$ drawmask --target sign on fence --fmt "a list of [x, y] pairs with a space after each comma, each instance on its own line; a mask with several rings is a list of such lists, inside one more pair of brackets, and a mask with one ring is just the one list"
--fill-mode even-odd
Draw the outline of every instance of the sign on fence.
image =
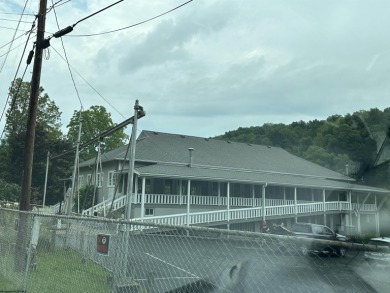
[[98, 234], [97, 237], [97, 252], [101, 253], [102, 254], [108, 255], [109, 249], [109, 241], [110, 235], [102, 234]]

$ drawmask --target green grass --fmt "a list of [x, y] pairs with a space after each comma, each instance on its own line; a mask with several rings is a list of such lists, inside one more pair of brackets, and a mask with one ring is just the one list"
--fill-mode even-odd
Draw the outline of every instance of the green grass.
[[[37, 260], [37, 269], [30, 271], [27, 288], [27, 293], [43, 293], [47, 292], [50, 293], [54, 292], [63, 293], [77, 292], [90, 293], [109, 292], [110, 289], [107, 283], [108, 272], [98, 264], [88, 260], [83, 262], [81, 255], [71, 250], [56, 250], [51, 252], [38, 253]], [[15, 286], [10, 283], [0, 275], [0, 290], [15, 290]]]
[[10, 282], [1, 275], [0, 276], [0, 292], [3, 291], [14, 291], [18, 289], [15, 285]]

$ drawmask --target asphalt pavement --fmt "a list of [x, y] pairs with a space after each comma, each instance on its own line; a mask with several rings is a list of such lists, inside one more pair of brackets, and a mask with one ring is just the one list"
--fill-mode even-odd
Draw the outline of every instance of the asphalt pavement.
[[216, 239], [200, 237], [191, 237], [175, 235], [132, 235], [129, 244], [129, 259], [136, 281], [145, 287], [149, 288], [149, 292], [265, 292], [387, 292], [390, 287], [390, 282], [385, 274], [375, 271], [365, 263], [362, 252], [349, 251], [346, 257], [328, 256], [321, 255], [303, 256], [295, 249], [283, 251], [273, 242], [249, 239], [238, 239], [225, 237]]

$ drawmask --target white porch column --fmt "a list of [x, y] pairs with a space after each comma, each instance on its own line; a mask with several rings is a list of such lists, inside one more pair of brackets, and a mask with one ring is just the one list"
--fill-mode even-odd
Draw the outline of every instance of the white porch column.
[[187, 183], [187, 226], [191, 225], [190, 224], [190, 210], [191, 194], [190, 196], [191, 190], [191, 180], [188, 180]]
[[295, 218], [295, 222], [297, 222], [298, 214], [297, 199], [297, 187], [294, 187], [294, 210]]
[[263, 186], [262, 184], [262, 215], [263, 213], [262, 217], [263, 221], [265, 221], [266, 215], [266, 206], [265, 195], [267, 184], [266, 182]]
[[352, 205], [351, 201], [352, 195], [352, 191], [350, 191], [352, 190], [348, 191], [347, 196], [347, 201], [349, 206], [348, 210], [349, 208], [349, 211], [352, 211]]
[[[376, 232], [376, 236], [379, 237], [380, 235], [379, 219], [379, 212], [377, 209], [375, 212], [375, 220]], [[377, 208], [377, 195], [375, 195], [375, 205]]]
[[182, 181], [180, 178], [179, 183], [179, 204], [182, 205], [183, 203], [182, 188]]
[[376, 232], [376, 237], [379, 237], [380, 236], [380, 232], [379, 219], [379, 215], [376, 211], [375, 216]]
[[227, 182], [227, 228], [229, 231], [230, 227], [230, 222], [229, 224], [230, 220], [230, 182]]
[[138, 203], [138, 179], [139, 179], [138, 175], [135, 175], [134, 190], [134, 203]]
[[361, 230], [360, 215], [360, 196], [358, 193], [357, 200], [357, 215], [356, 213], [357, 221], [357, 229], [359, 234], [361, 234]]
[[142, 183], [141, 200], [141, 219], [142, 223], [144, 221], [145, 207], [145, 198], [146, 182], [146, 178], [144, 177], [142, 177]]
[[285, 205], [287, 203], [285, 202], [286, 200], [286, 187], [283, 187], [283, 200]]
[[314, 191], [315, 190], [311, 189], [311, 201], [314, 202]]
[[349, 224], [347, 225], [353, 226], [352, 217], [352, 191], [349, 191], [347, 196], [347, 200], [349, 205], [349, 214], [348, 212]]
[[252, 207], [255, 207], [255, 186], [256, 185], [252, 184]]
[[221, 203], [221, 182], [218, 182], [218, 204], [220, 207]]
[[322, 195], [323, 209], [323, 214], [324, 212], [323, 217], [324, 225], [326, 225], [326, 191], [324, 188], [322, 191]]

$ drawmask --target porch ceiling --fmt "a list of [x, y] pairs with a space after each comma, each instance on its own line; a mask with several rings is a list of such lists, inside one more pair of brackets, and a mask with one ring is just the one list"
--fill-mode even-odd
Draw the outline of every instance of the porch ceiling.
[[185, 179], [198, 180], [213, 181], [236, 182], [252, 184], [263, 184], [285, 186], [300, 187], [324, 189], [336, 189], [366, 192], [385, 193], [390, 194], [389, 190], [368, 186], [353, 184], [346, 181], [339, 181], [318, 177], [312, 177], [305, 175], [301, 175], [265, 172], [259, 172], [244, 170], [234, 170], [199, 167], [195, 166], [191, 167], [184, 165], [174, 165], [156, 164], [151, 166], [137, 167], [136, 170], [141, 177], [151, 177], [168, 178]]

